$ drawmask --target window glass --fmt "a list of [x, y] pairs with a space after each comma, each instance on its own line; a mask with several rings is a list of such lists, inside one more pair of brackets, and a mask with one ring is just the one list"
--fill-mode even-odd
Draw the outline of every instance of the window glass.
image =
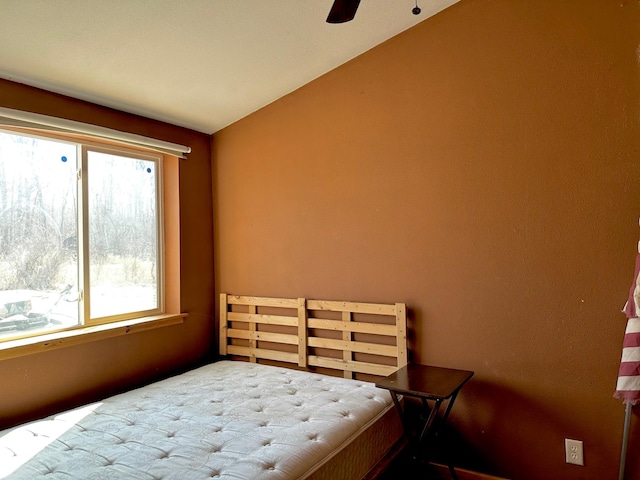
[[158, 308], [158, 253], [157, 162], [93, 151], [88, 151], [88, 190], [90, 279], [91, 297], [90, 306], [91, 318], [111, 316], [137, 311], [153, 310]]
[[79, 321], [78, 306], [77, 183], [77, 145], [69, 143], [0, 132], [0, 339], [42, 330], [58, 329], [77, 325]]
[[0, 341], [97, 323], [102, 323], [160, 313], [163, 307], [161, 186], [162, 156], [114, 146], [61, 140], [51, 137], [0, 131]]

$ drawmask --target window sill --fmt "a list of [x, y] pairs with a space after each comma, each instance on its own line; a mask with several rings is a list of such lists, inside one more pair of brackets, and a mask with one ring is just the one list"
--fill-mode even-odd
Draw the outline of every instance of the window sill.
[[0, 360], [29, 355], [36, 353], [45, 352], [61, 348], [149, 330], [183, 323], [187, 313], [178, 314], [164, 314], [104, 324], [89, 326], [47, 334], [7, 341], [0, 343]]

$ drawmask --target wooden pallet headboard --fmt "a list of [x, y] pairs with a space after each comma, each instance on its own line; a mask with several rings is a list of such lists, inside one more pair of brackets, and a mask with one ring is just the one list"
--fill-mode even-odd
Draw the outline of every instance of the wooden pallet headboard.
[[234, 296], [222, 293], [220, 297], [220, 355], [247, 357], [253, 362], [262, 359], [280, 362], [293, 363], [305, 368], [342, 370], [346, 378], [350, 378], [356, 373], [385, 376], [390, 374], [407, 363], [407, 336], [405, 303], [379, 304], [316, 300], [243, 296]]

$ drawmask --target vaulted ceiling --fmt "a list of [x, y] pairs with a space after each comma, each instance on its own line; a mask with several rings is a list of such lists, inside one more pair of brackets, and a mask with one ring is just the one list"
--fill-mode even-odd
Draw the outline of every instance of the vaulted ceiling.
[[334, 0], [10, 0], [3, 2], [0, 19], [0, 77], [207, 133], [212, 133], [255, 111], [449, 6], [459, 0], [417, 0], [423, 13], [412, 15], [416, 0], [363, 0], [353, 22], [331, 25], [324, 22]]

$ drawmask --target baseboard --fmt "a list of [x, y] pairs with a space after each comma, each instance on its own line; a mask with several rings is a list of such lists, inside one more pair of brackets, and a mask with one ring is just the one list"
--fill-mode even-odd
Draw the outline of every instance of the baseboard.
[[[503, 478], [481, 473], [468, 470], [456, 467], [455, 470], [459, 480], [508, 480]], [[449, 468], [445, 465], [431, 463], [431, 464], [438, 473], [438, 474], [442, 474], [443, 478], [448, 478], [449, 472]]]
[[[379, 478], [386, 478], [385, 473], [390, 466], [403, 452], [407, 445], [406, 437], [402, 437], [389, 451], [381, 461], [364, 477], [360, 480], [379, 480]], [[459, 480], [509, 480], [504, 478], [477, 472], [457, 467], [454, 469]], [[443, 478], [451, 478], [448, 466], [436, 463], [430, 462], [430, 465], [437, 474]]]

